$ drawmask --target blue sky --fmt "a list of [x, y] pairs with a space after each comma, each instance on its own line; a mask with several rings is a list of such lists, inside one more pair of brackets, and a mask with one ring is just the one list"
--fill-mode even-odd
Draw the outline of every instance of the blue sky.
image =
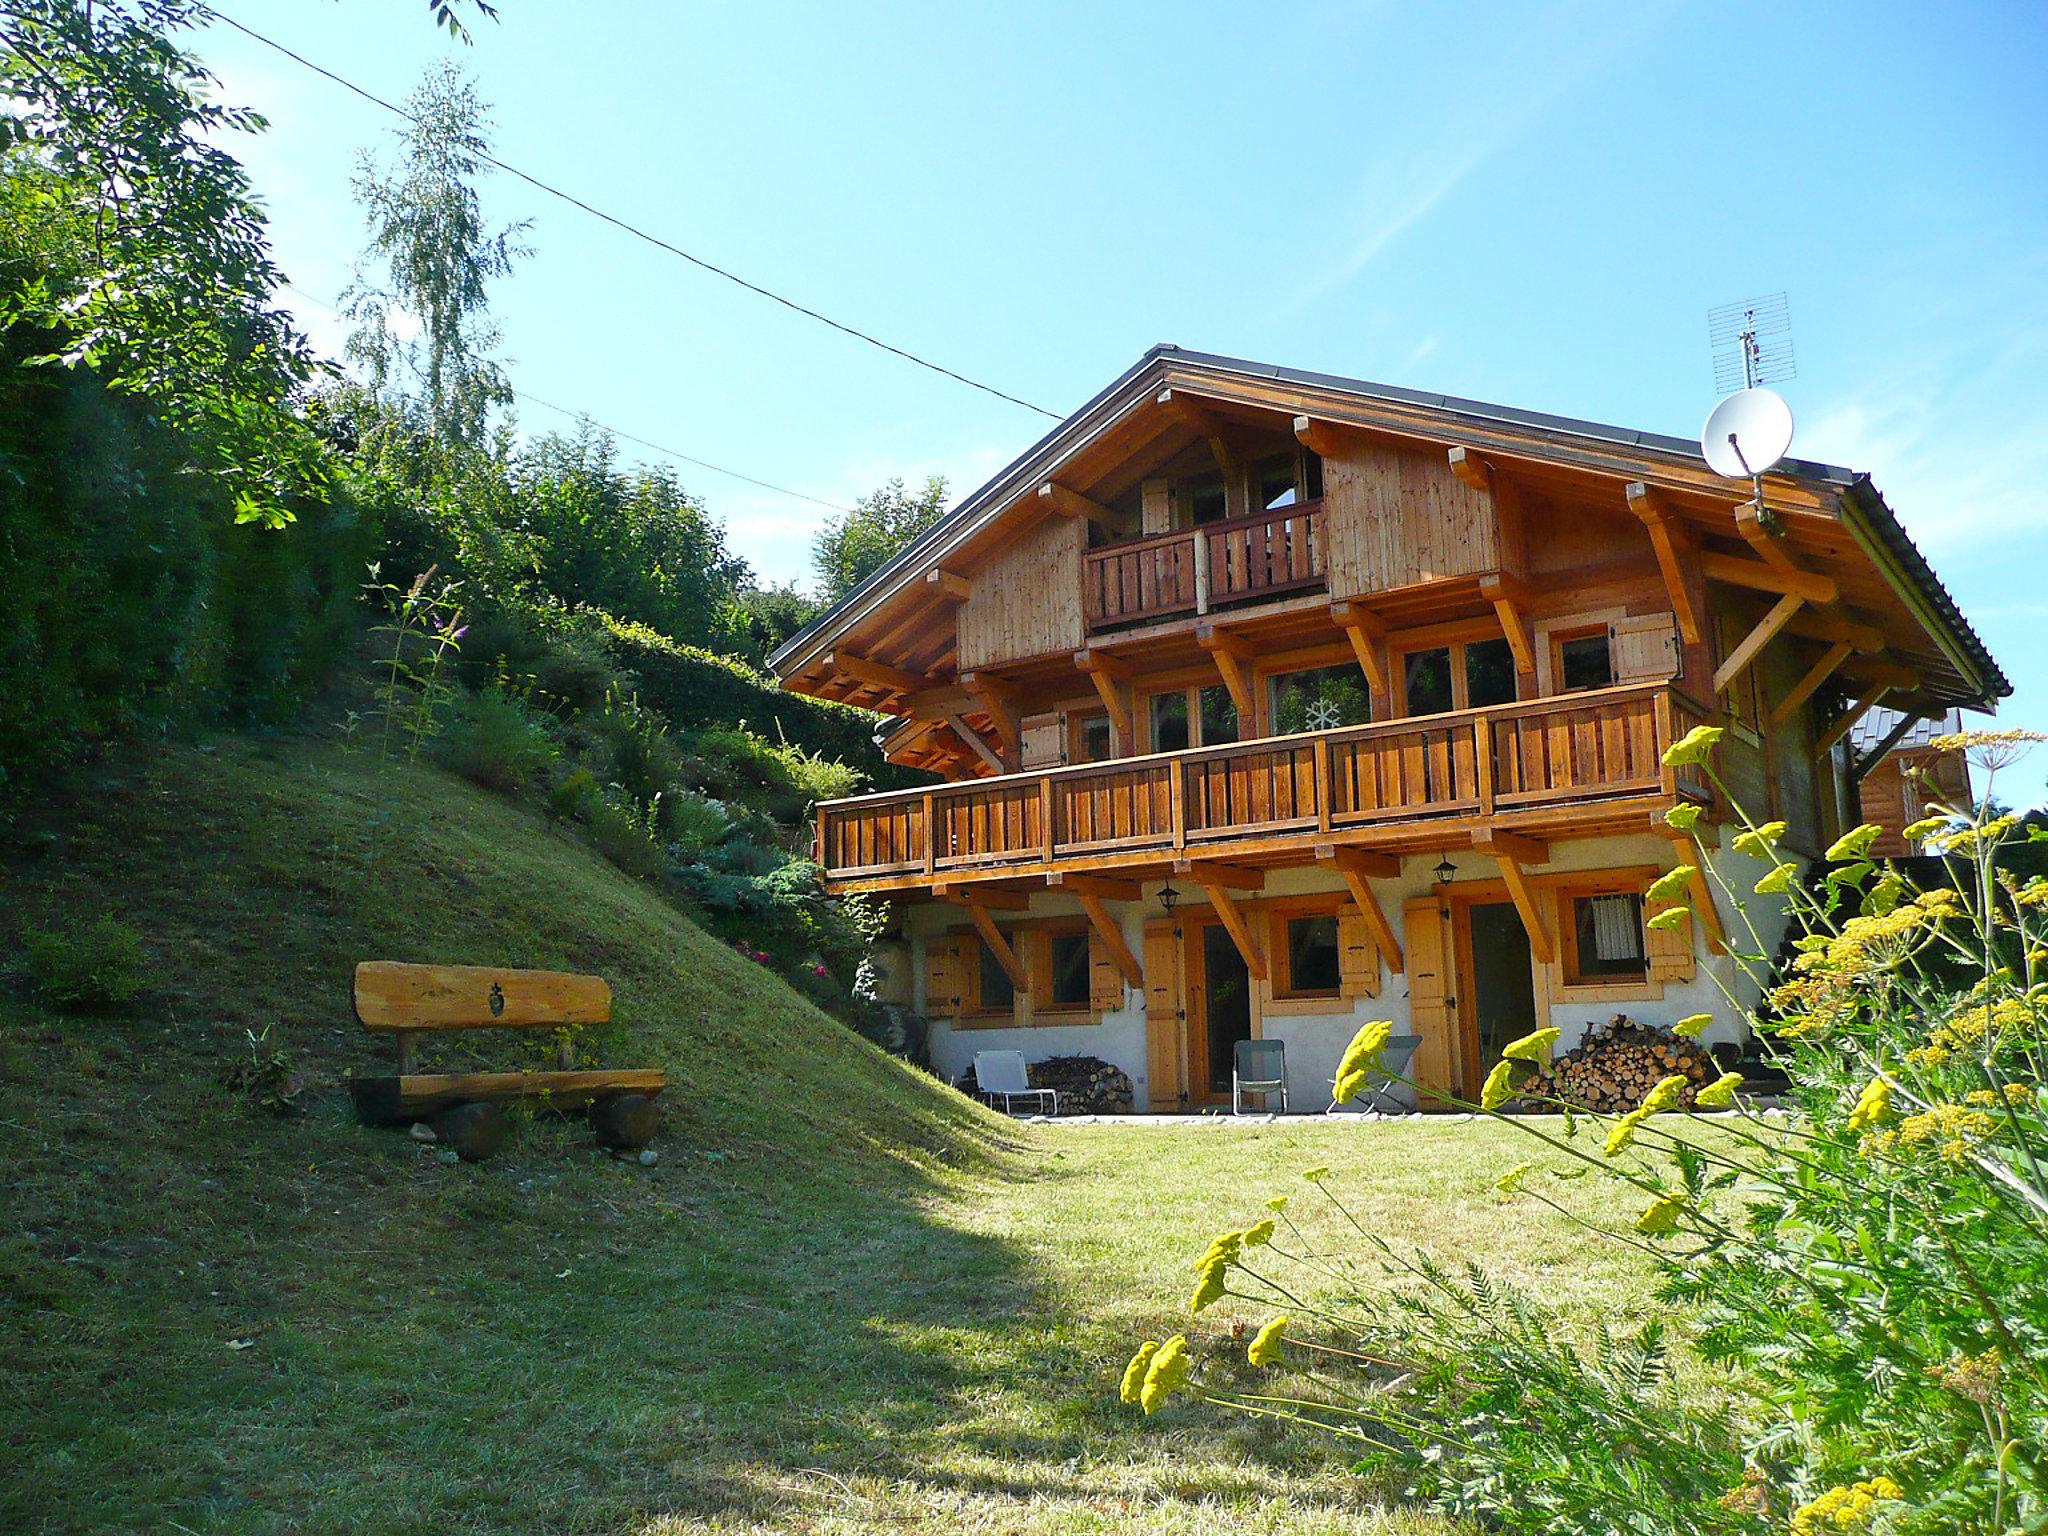
[[[221, 0], [221, 9], [385, 96], [401, 98], [433, 57], [453, 49], [494, 104], [500, 156], [774, 289], [1039, 404], [1070, 409], [1159, 341], [1693, 436], [1715, 398], [1704, 313], [1716, 304], [1782, 289], [1790, 293], [1800, 374], [1783, 387], [1800, 421], [1796, 452], [1869, 470], [2019, 686], [2007, 716], [2048, 727], [2048, 307], [2048, 8], [2040, 5], [1350, 4], [720, 5], [506, 0], [465, 49], [429, 27], [421, 0]], [[496, 296], [515, 384], [625, 430], [839, 503], [895, 475], [947, 474], [963, 494], [1038, 436], [1046, 421], [817, 327], [499, 176], [485, 192], [496, 220], [531, 218], [534, 255]], [[229, 95], [267, 113], [271, 131], [243, 145], [292, 283], [330, 300], [347, 281], [363, 232], [346, 184], [357, 150], [390, 151], [390, 118], [218, 25], [197, 38]], [[806, 579], [819, 509], [684, 466], [743, 554], [767, 577]], [[334, 317], [305, 305], [307, 329], [338, 349]], [[529, 429], [561, 419], [523, 407]]]

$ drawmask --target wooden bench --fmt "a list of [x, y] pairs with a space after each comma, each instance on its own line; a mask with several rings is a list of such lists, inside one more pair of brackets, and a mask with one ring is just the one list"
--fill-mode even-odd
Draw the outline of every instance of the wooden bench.
[[393, 1034], [397, 1049], [396, 1075], [352, 1078], [350, 1085], [359, 1116], [371, 1125], [433, 1121], [438, 1136], [468, 1161], [491, 1154], [503, 1137], [502, 1103], [530, 1099], [556, 1110], [587, 1109], [599, 1143], [615, 1149], [638, 1148], [650, 1141], [658, 1121], [653, 1097], [666, 1086], [662, 1070], [576, 1070], [570, 1043], [562, 1042], [555, 1071], [424, 1073], [413, 1070], [419, 1038], [448, 1031], [488, 1029], [552, 1029], [609, 1022], [612, 990], [601, 977], [546, 971], [365, 961], [355, 967], [354, 1011], [365, 1030]]

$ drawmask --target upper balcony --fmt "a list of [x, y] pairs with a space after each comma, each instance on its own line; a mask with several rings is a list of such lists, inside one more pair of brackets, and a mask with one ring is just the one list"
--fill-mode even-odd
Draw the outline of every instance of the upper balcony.
[[1337, 842], [1404, 852], [1455, 847], [1481, 826], [1553, 837], [1648, 829], [1650, 815], [1682, 798], [1710, 801], [1710, 786], [1696, 770], [1665, 767], [1664, 749], [1710, 714], [1670, 684], [1644, 684], [1274, 738], [990, 778], [934, 788], [822, 802], [817, 809], [817, 855], [834, 890], [902, 889], [993, 874], [1153, 868], [1196, 856], [1266, 862], [1307, 862], [1318, 844]]
[[1213, 610], [1324, 587], [1326, 564], [1322, 500], [1316, 499], [1168, 533], [1118, 541], [1087, 550], [1083, 566], [1083, 617], [1089, 634], [1177, 616], [1205, 614]]

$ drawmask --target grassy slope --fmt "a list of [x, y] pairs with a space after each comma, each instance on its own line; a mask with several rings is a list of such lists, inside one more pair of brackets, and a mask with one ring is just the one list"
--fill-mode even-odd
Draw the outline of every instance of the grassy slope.
[[[870, 1049], [557, 830], [433, 770], [393, 771], [330, 749], [222, 738], [208, 749], [160, 748], [103, 775], [47, 817], [59, 840], [0, 887], [0, 933], [115, 911], [149, 935], [153, 990], [120, 1018], [47, 1014], [18, 986], [0, 1005], [0, 1349], [14, 1390], [0, 1404], [11, 1474], [0, 1482], [0, 1529], [383, 1530], [1080, 1530], [1355, 1530], [1359, 1495], [1317, 1447], [1188, 1408], [1142, 1429], [1102, 1389], [1132, 1337], [1170, 1327], [1190, 1252], [1309, 1162], [1334, 1163], [1369, 1222], [1494, 1259], [1536, 1285], [1588, 1304], [1635, 1292], [1626, 1270], [1589, 1266], [1571, 1229], [1489, 1193], [1492, 1174], [1518, 1154], [1499, 1131], [1449, 1125], [1021, 1129], [1008, 1126]], [[347, 1012], [348, 965], [366, 955], [570, 966], [612, 978], [620, 1022], [601, 1043], [607, 1060], [669, 1068], [669, 1120], [656, 1169], [602, 1159], [570, 1124], [538, 1122], [492, 1164], [448, 1167], [402, 1136], [352, 1124], [340, 1075], [381, 1059]], [[287, 1123], [255, 1115], [216, 1084], [243, 1028], [270, 1024], [315, 1078], [311, 1114]], [[1436, 1529], [1396, 1515], [1375, 1528]]]

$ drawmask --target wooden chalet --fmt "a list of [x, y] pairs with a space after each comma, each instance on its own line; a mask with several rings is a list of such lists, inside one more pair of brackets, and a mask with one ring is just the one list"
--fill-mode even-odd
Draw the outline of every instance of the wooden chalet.
[[1954, 710], [1929, 718], [1914, 718], [1880, 707], [1869, 711], [1852, 729], [1845, 741], [1857, 769], [1859, 819], [1883, 829], [1871, 850], [1878, 857], [1900, 857], [1921, 854], [1923, 847], [1904, 838], [1903, 830], [1926, 817], [1934, 806], [1961, 810], [1973, 803], [1969, 768], [1962, 751], [1938, 748], [1935, 742], [1964, 728]]
[[[1765, 478], [1762, 497], [1709, 471], [1694, 442], [1163, 347], [1156, 348], [772, 658], [785, 687], [882, 711], [889, 757], [938, 775], [932, 787], [821, 804], [816, 849], [831, 889], [892, 897], [895, 996], [932, 1017], [937, 1062], [957, 1074], [980, 1047], [1105, 1057], [1132, 1074], [1139, 1104], [1171, 1111], [1227, 1095], [1232, 1042], [1252, 1035], [1284, 1039], [1294, 1103], [1322, 1107], [1337, 1054], [1359, 1021], [1384, 1016], [1422, 1037], [1414, 1068], [1424, 1085], [1474, 1094], [1499, 1045], [1545, 1021], [1576, 1031], [1618, 1011], [1650, 1023], [1715, 1012], [1710, 1039], [1737, 1040], [1742, 1026], [1715, 979], [1748, 996], [1721, 938], [1736, 915], [1696, 888], [1697, 921], [1675, 931], [1645, 926], [1644, 888], [1678, 858], [1663, 813], [1695, 802], [1713, 859], [1745, 893], [1762, 870], [1727, 850], [1729, 806], [1705, 773], [1664, 767], [1663, 748], [1703, 721], [1730, 726], [1716, 771], [1754, 815], [1786, 820], [1788, 852], [1810, 858], [1856, 816], [1851, 732], [1880, 703], [1906, 722], [1995, 703], [2010, 687], [1864, 474], [1788, 459]], [[1776, 899], [1748, 896], [1745, 916], [1775, 945]]]

